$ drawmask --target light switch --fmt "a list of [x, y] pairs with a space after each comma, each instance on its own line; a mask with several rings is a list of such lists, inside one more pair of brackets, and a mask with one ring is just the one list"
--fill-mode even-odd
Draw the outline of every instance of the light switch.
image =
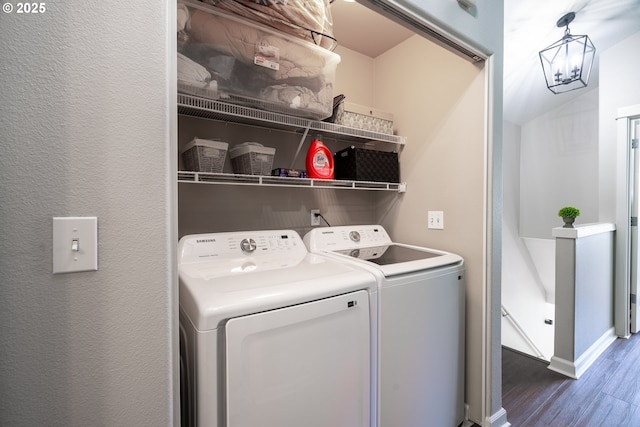
[[53, 217], [53, 274], [98, 270], [97, 257], [97, 217]]
[[444, 211], [428, 211], [428, 228], [431, 229], [444, 229], [443, 212]]

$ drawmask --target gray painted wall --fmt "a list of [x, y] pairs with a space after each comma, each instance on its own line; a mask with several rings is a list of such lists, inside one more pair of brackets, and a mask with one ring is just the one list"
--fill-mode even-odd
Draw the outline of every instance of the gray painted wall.
[[556, 312], [554, 357], [562, 359], [571, 363], [575, 362], [614, 326], [613, 306], [614, 246], [615, 232], [611, 231], [579, 238], [564, 238], [556, 237]]
[[582, 354], [607, 331], [613, 327], [613, 268], [614, 240], [615, 232], [611, 232], [575, 240], [576, 264], [576, 285], [575, 303], [576, 317], [575, 356], [578, 357]]
[[[0, 56], [2, 60], [2, 89], [0, 97], [0, 278], [0, 341], [0, 426], [172, 425], [175, 419], [177, 302], [175, 289], [175, 151], [171, 143], [175, 126], [173, 57], [175, 2], [113, 2], [47, 2], [44, 14], [0, 13]], [[99, 271], [52, 275], [52, 216], [98, 216]]]

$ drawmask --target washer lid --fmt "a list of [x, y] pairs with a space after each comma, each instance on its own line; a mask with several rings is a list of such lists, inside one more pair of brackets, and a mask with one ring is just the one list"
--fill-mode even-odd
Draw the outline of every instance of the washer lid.
[[437, 252], [424, 249], [416, 249], [406, 246], [394, 244], [389, 245], [342, 250], [334, 251], [337, 253], [360, 259], [369, 261], [379, 265], [385, 265], [401, 263], [443, 256], [443, 252]]
[[373, 247], [345, 250], [334, 251], [333, 253], [337, 255], [351, 260], [356, 263], [367, 265], [380, 271], [384, 276], [388, 277], [401, 274], [424, 271], [455, 264], [462, 264], [463, 260], [459, 255], [437, 250], [415, 246], [395, 243], [385, 246]]
[[361, 225], [318, 228], [312, 230], [304, 236], [304, 243], [311, 252], [322, 253], [330, 253], [372, 268], [387, 277], [400, 274], [420, 271], [455, 264], [462, 264], [463, 260], [460, 256], [448, 252], [411, 245], [392, 242], [382, 225]]

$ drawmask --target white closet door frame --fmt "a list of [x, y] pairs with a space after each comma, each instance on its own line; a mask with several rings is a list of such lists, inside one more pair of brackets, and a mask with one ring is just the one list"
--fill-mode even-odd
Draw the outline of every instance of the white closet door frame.
[[640, 196], [638, 192], [640, 189], [640, 148], [639, 144], [640, 136], [640, 118], [628, 119], [628, 142], [632, 147], [632, 174], [631, 178], [632, 186], [632, 191], [630, 192], [631, 204], [631, 246], [630, 250], [631, 270], [630, 297], [630, 332], [633, 333], [640, 331], [640, 308], [637, 300], [639, 284], [638, 283], [640, 267], [640, 255], [638, 243], [638, 223]]
[[632, 142], [640, 138], [637, 122], [640, 122], [640, 105], [636, 105], [619, 109], [617, 120], [618, 174], [616, 184], [616, 265], [615, 296], [615, 327], [617, 336], [625, 337], [640, 330], [640, 311], [636, 300], [638, 293], [638, 275], [640, 263], [640, 254], [638, 248], [638, 225], [632, 225], [632, 220], [637, 224], [638, 209], [640, 198], [640, 181], [638, 177], [640, 170], [640, 149], [634, 149]]

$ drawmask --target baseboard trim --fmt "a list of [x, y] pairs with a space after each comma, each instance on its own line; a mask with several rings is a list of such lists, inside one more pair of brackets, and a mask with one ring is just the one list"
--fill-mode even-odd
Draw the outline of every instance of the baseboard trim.
[[552, 356], [548, 369], [552, 370], [566, 376], [574, 379], [578, 379], [595, 361], [617, 337], [615, 334], [615, 328], [613, 327], [608, 330], [597, 340], [575, 361], [570, 361], [556, 356]]
[[[484, 419], [486, 420], [482, 423], [482, 427], [510, 427], [511, 425], [507, 420], [507, 413], [504, 408], [500, 408], [498, 411], [491, 416]], [[479, 425], [475, 423], [467, 418], [461, 425], [461, 427], [473, 427]]]
[[511, 425], [507, 420], [507, 413], [504, 408], [500, 408], [500, 409], [489, 417], [486, 418], [484, 424], [483, 422], [483, 427], [510, 427]]

